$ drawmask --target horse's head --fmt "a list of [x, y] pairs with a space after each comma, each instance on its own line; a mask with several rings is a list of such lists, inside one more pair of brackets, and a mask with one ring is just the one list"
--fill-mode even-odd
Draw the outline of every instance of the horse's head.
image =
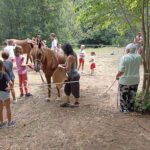
[[41, 64], [44, 58], [43, 52], [41, 47], [41, 43], [38, 43], [38, 45], [34, 45], [33, 50], [32, 48], [31, 54], [33, 58], [34, 66], [34, 70], [37, 72], [39, 72], [41, 68]]

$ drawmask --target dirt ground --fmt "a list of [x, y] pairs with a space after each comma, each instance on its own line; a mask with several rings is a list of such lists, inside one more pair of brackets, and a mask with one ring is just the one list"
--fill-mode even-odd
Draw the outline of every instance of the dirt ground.
[[[81, 81], [80, 79], [81, 90], [80, 107], [76, 108], [60, 108], [59, 106], [65, 98], [62, 88], [62, 101], [55, 101], [56, 97], [56, 91], [54, 87], [52, 89], [52, 96], [54, 100], [50, 102], [46, 102], [47, 93], [47, 89], [42, 83], [39, 74], [29, 70], [28, 76], [29, 80], [30, 91], [33, 95], [33, 98], [26, 98], [18, 99], [18, 104], [12, 104], [12, 108], [13, 118], [17, 120], [16, 126], [10, 129], [6, 127], [0, 130], [0, 150], [150, 150], [150, 116], [146, 115], [141, 115], [136, 113], [128, 114], [122, 114], [117, 107], [117, 88], [118, 86], [117, 81], [112, 88], [107, 94], [103, 94], [115, 80], [115, 75], [117, 71], [119, 59], [123, 54], [123, 49], [117, 48], [103, 48], [96, 51], [96, 68], [95, 75], [91, 76], [89, 74], [89, 65], [88, 61], [89, 57], [88, 53], [85, 68], [85, 73], [81, 74]], [[19, 97], [18, 84], [18, 79], [16, 74], [16, 80], [15, 85], [17, 94]], [[111, 55], [109, 54], [114, 51], [116, 55]], [[73, 103], [73, 96], [72, 101]]]

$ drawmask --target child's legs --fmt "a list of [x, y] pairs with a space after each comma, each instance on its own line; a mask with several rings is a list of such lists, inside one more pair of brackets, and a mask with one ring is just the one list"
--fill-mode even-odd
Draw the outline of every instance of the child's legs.
[[84, 61], [82, 61], [82, 72], [84, 68]]
[[91, 72], [94, 73], [94, 69], [95, 68], [91, 69]]
[[23, 94], [23, 86], [22, 88], [23, 84], [23, 78], [21, 74], [17, 75], [19, 76], [19, 85], [20, 93]]
[[14, 86], [14, 81], [11, 82], [13, 83], [11, 87], [11, 93], [14, 101], [15, 99], [16, 101], [16, 96]]
[[27, 74], [23, 74], [22, 76], [23, 80], [23, 83], [26, 95], [28, 92], [29, 94], [28, 89], [28, 85]]
[[78, 70], [80, 69], [81, 65], [80, 61], [79, 63]]
[[3, 123], [3, 102], [4, 101], [0, 100], [0, 123]]
[[4, 101], [4, 103], [6, 108], [8, 121], [9, 123], [11, 120], [11, 115], [10, 102], [10, 98]]

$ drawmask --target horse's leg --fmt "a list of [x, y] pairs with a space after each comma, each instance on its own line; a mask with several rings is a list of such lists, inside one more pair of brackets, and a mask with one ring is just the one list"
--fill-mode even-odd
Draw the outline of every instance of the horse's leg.
[[28, 64], [29, 56], [27, 53], [27, 57], [26, 64]]
[[48, 96], [47, 101], [49, 102], [51, 99], [51, 76], [50, 75], [46, 75], [46, 78], [48, 86]]
[[32, 65], [32, 56], [30, 54], [29, 58]]
[[60, 87], [59, 89], [56, 85], [57, 92], [58, 96], [57, 94], [57, 99], [55, 100], [61, 100], [60, 91]]

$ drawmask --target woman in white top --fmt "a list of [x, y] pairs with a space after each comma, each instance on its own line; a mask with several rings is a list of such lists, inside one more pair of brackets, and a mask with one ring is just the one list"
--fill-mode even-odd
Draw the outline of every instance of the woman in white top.
[[57, 52], [57, 46], [58, 40], [57, 42], [56, 34], [55, 33], [51, 33], [50, 36], [51, 41], [52, 40], [51, 46], [51, 50], [53, 50]]

